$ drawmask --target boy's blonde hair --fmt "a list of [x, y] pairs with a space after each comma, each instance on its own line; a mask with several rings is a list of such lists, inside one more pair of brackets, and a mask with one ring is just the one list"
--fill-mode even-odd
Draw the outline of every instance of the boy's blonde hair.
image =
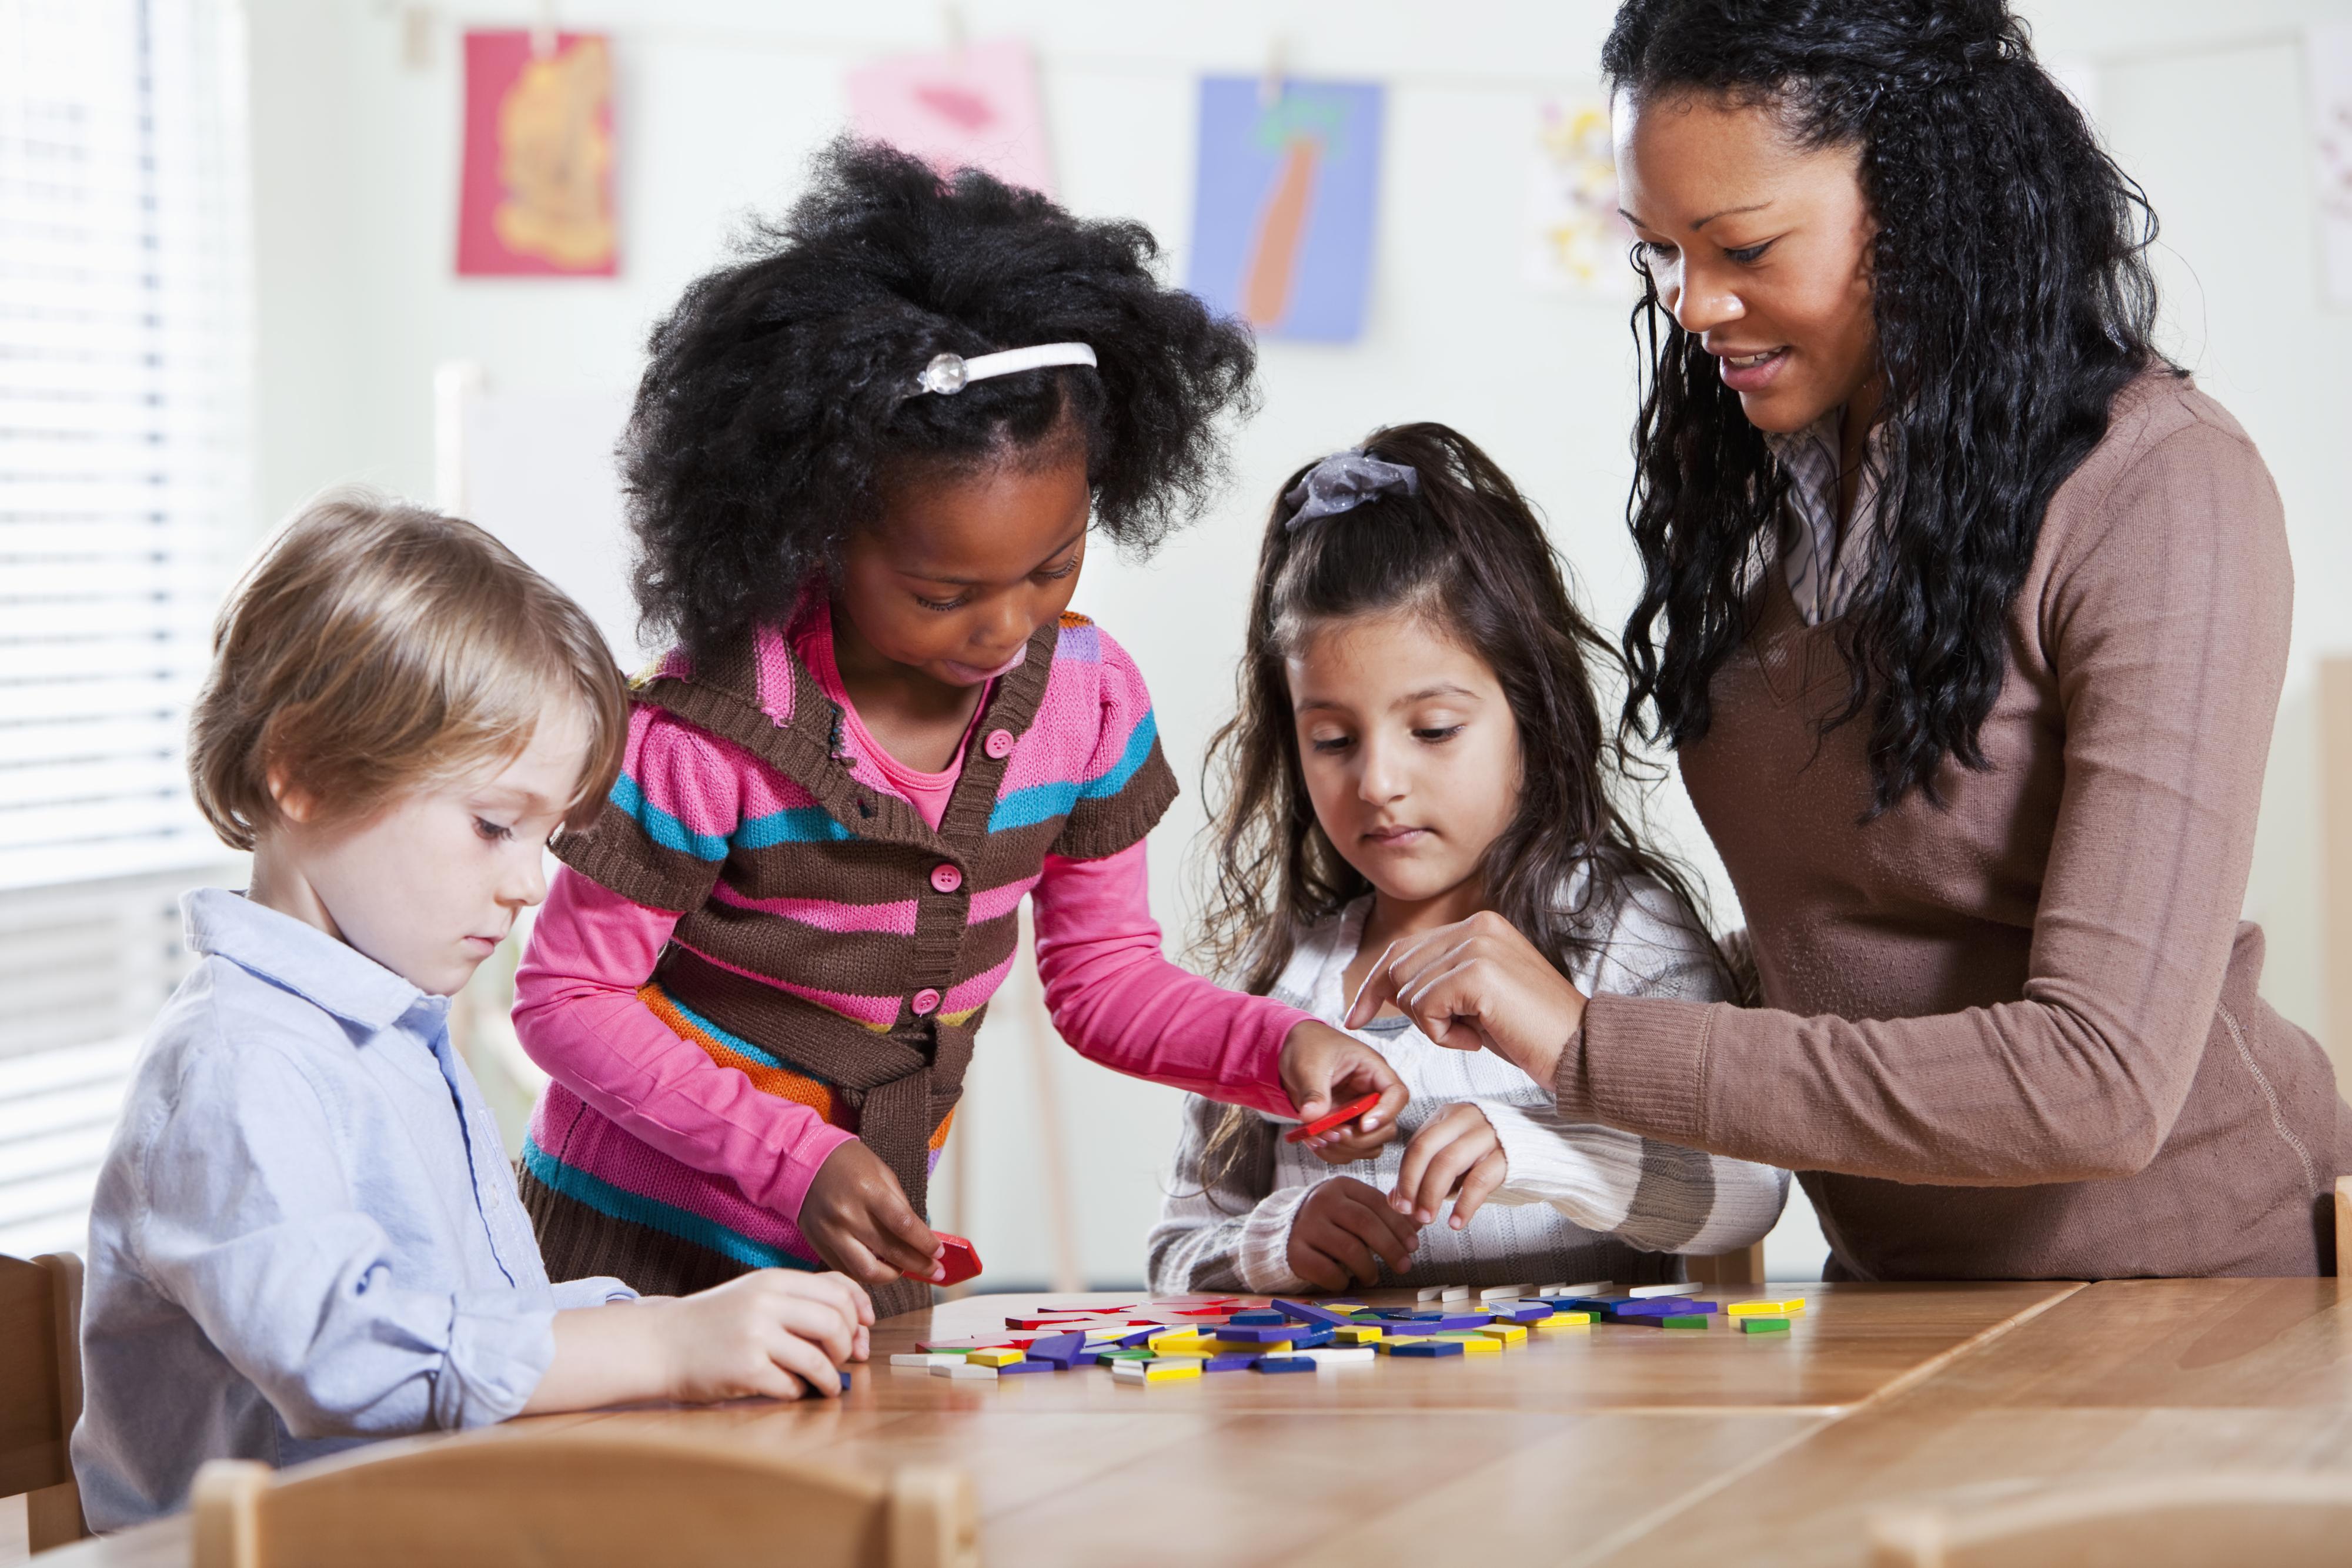
[[224, 841], [245, 850], [280, 816], [269, 776], [316, 802], [324, 821], [363, 821], [404, 789], [447, 779], [520, 754], [551, 701], [578, 702], [591, 734], [586, 760], [564, 819], [574, 828], [592, 821], [618, 772], [627, 728], [626, 690], [602, 635], [581, 608], [478, 526], [355, 488], [331, 491], [301, 508], [233, 590], [215, 626], [214, 661], [192, 715], [188, 761], [194, 800]]

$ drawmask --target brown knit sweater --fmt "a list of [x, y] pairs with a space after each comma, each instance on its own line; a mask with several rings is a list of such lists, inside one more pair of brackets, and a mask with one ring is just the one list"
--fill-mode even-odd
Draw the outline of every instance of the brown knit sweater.
[[1798, 1168], [1832, 1243], [1832, 1277], [1874, 1279], [2308, 1274], [2333, 1271], [2325, 1195], [2352, 1162], [2352, 1123], [2324, 1053], [2258, 996], [2263, 936], [2239, 918], [2289, 634], [2293, 582], [2280, 502], [2264, 464], [2238, 423], [2186, 381], [2150, 374], [2117, 398], [2108, 435], [2050, 502], [2032, 567], [2008, 616], [2010, 673], [1980, 737], [1990, 771], [1944, 768], [1941, 810], [1915, 794], [1867, 826], [1866, 721], [1819, 733], [1848, 682], [1832, 628], [1803, 625], [1777, 572], [1767, 572], [1756, 632], [1715, 678], [1711, 732], [1680, 756], [1685, 785], [1729, 871], [1748, 923], [1764, 1007], [1751, 1009], [1600, 995], [1556, 1084], [1562, 1112], [1715, 1153]]

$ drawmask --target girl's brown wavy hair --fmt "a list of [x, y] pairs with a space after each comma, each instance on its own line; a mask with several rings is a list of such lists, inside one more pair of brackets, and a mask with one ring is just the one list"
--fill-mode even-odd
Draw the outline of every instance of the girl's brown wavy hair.
[[[1364, 616], [1408, 613], [1460, 643], [1495, 671], [1516, 721], [1522, 765], [1518, 810], [1482, 861], [1488, 903], [1565, 973], [1600, 940], [1588, 915], [1630, 881], [1650, 878], [1703, 919], [1692, 877], [1670, 857], [1643, 845], [1629, 803], [1653, 776], [1631, 758], [1595, 694], [1595, 674], [1622, 679], [1613, 648], [1578, 608], [1538, 515], [1505, 473], [1470, 439], [1438, 423], [1376, 429], [1360, 446], [1370, 455], [1418, 471], [1418, 496], [1381, 495], [1349, 511], [1290, 528], [1293, 507], [1278, 501], [1265, 527], [1237, 683], [1237, 712], [1212, 740], [1203, 774], [1214, 844], [1201, 953], [1227, 981], [1263, 994], [1292, 957], [1297, 931], [1328, 918], [1372, 888], [1322, 832], [1305, 788], [1285, 663], [1319, 626]], [[1565, 895], [1580, 866], [1591, 872], [1573, 902]], [[1281, 488], [1286, 497], [1310, 469], [1301, 467]]]

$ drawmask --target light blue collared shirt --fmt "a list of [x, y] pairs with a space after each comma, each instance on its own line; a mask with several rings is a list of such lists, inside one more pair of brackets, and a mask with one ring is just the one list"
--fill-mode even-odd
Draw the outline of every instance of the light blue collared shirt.
[[553, 1312], [635, 1297], [612, 1278], [550, 1285], [494, 1122], [445, 1028], [448, 1006], [323, 932], [228, 892], [205, 888], [184, 898], [188, 944], [203, 959], [168, 1003], [146, 1040], [101, 1171], [92, 1210], [82, 1330], [86, 1406], [71, 1444], [86, 1515], [94, 1529], [120, 1529], [184, 1508], [197, 1467], [223, 1456], [289, 1465], [386, 1437], [494, 1424], [519, 1412], [553, 1359]]

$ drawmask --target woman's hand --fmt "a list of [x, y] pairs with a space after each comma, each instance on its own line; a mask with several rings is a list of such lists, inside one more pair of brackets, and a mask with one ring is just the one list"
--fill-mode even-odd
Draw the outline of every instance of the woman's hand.
[[862, 1140], [842, 1144], [824, 1160], [809, 1186], [796, 1224], [824, 1262], [854, 1280], [876, 1288], [905, 1277], [931, 1281], [944, 1271], [939, 1261], [945, 1249], [908, 1200], [894, 1175]]
[[1385, 951], [1368, 975], [1347, 1016], [1348, 1028], [1359, 1028], [1391, 1000], [1436, 1044], [1458, 1050], [1491, 1049], [1550, 1092], [1563, 1050], [1580, 1026], [1587, 999], [1506, 919], [1489, 911], [1398, 941]]
[[1293, 1274], [1318, 1289], [1334, 1292], [1377, 1282], [1381, 1260], [1395, 1273], [1403, 1273], [1417, 1244], [1419, 1226], [1391, 1209], [1378, 1190], [1352, 1177], [1332, 1176], [1316, 1185], [1295, 1215], [1287, 1243], [1287, 1263]]
[[1395, 1119], [1407, 1101], [1408, 1092], [1386, 1059], [1370, 1046], [1324, 1024], [1310, 1020], [1297, 1024], [1285, 1040], [1280, 1058], [1280, 1076], [1301, 1122], [1312, 1122], [1335, 1108], [1376, 1092], [1381, 1096], [1378, 1105], [1339, 1129], [1304, 1141], [1323, 1161], [1336, 1165], [1369, 1158], [1396, 1136]]
[[1490, 1121], [1475, 1103], [1465, 1102], [1452, 1105], [1421, 1127], [1408, 1145], [1390, 1203], [1398, 1213], [1409, 1215], [1421, 1226], [1433, 1221], [1444, 1200], [1451, 1195], [1454, 1201], [1449, 1226], [1457, 1230], [1464, 1228], [1486, 1198], [1506, 1180], [1508, 1162]]

